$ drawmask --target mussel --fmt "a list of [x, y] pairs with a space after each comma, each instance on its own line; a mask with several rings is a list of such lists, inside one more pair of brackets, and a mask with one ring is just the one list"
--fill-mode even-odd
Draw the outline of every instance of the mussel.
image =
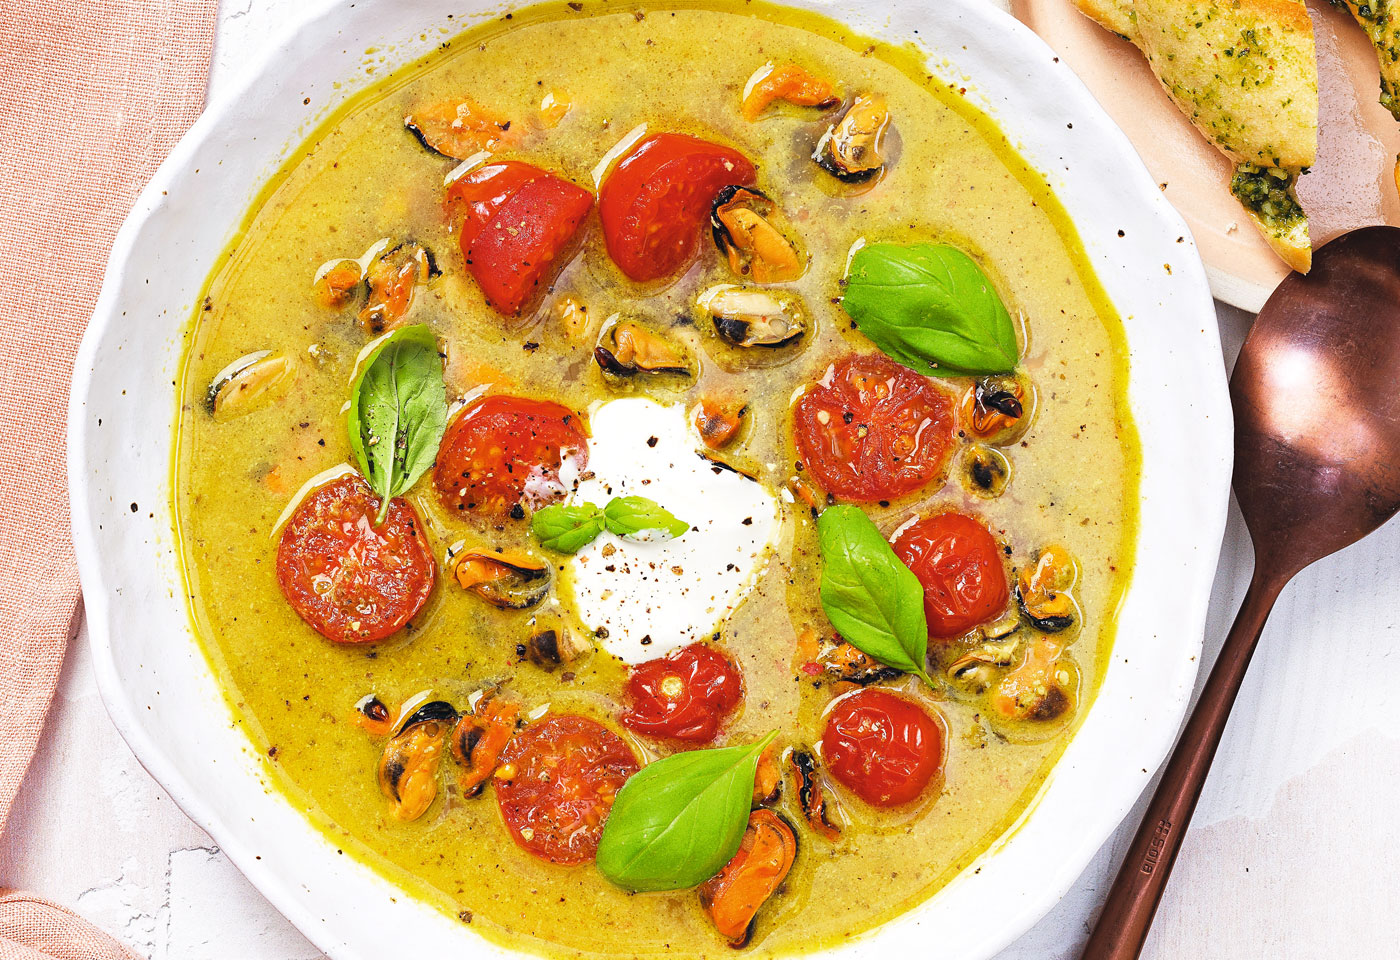
[[1028, 429], [1033, 392], [1029, 379], [1022, 373], [986, 377], [976, 380], [963, 396], [960, 407], [960, 427], [963, 433], [974, 439], [1005, 445], [1020, 439]]
[[1010, 479], [1011, 471], [1010, 462], [1006, 456], [999, 451], [984, 444], [974, 444], [967, 447], [961, 456], [962, 475], [964, 484], [974, 495], [985, 498], [996, 498], [1004, 493]]
[[885, 161], [882, 151], [883, 139], [890, 122], [890, 114], [884, 97], [876, 94], [862, 94], [857, 96], [840, 121], [830, 127], [819, 141], [812, 157], [823, 169], [843, 182], [858, 183], [869, 180], [883, 169]]
[[759, 806], [776, 804], [781, 794], [782, 786], [782, 770], [778, 760], [779, 748], [777, 742], [768, 746], [760, 756], [756, 769], [752, 803]]
[[573, 296], [564, 296], [555, 303], [553, 309], [554, 315], [564, 330], [569, 340], [574, 341], [583, 340], [587, 335], [589, 323], [587, 306]]
[[825, 793], [815, 758], [806, 750], [794, 749], [790, 756], [790, 762], [797, 780], [799, 804], [804, 817], [812, 830], [830, 841], [838, 840], [841, 829], [831, 818], [827, 809]]
[[502, 115], [490, 111], [469, 99], [454, 99], [420, 108], [404, 118], [404, 125], [426, 149], [451, 159], [465, 160], [479, 151], [488, 150], [507, 139], [512, 126], [511, 121]]
[[950, 678], [960, 686], [975, 694], [980, 694], [990, 687], [999, 674], [1016, 663], [1016, 654], [1021, 641], [1019, 637], [1012, 633], [1002, 638], [983, 642], [952, 662], [947, 671]]
[[548, 595], [552, 579], [550, 567], [544, 560], [522, 551], [469, 551], [454, 553], [449, 559], [453, 575], [462, 588], [472, 591], [494, 606], [505, 609], [526, 609], [539, 603]]
[[839, 104], [840, 100], [831, 84], [793, 63], [775, 67], [770, 61], [754, 73], [746, 84], [741, 105], [741, 112], [745, 119], [754, 122], [772, 102], [781, 101], [803, 107], [831, 108]]
[[1049, 725], [1054, 721], [1066, 721], [1074, 710], [1079, 684], [1078, 668], [1072, 659], [1062, 656], [1063, 646], [1053, 638], [1042, 636], [1029, 645], [1021, 662], [993, 685], [989, 693], [988, 702], [994, 717], [1003, 720]]
[[368, 292], [366, 303], [358, 316], [368, 333], [377, 335], [400, 325], [409, 312], [417, 285], [439, 275], [440, 271], [432, 254], [427, 248], [411, 241], [406, 241], [386, 251], [371, 263], [365, 271], [365, 281]]
[[456, 708], [444, 701], [432, 701], [421, 705], [406, 721], [384, 747], [378, 766], [378, 780], [383, 794], [394, 802], [393, 815], [398, 820], [411, 821], [423, 815], [433, 803], [438, 791], [438, 777], [446, 741], [458, 718]]
[[806, 332], [806, 312], [799, 297], [794, 293], [723, 284], [708, 288], [698, 299], [698, 305], [712, 317], [716, 333], [725, 341], [738, 347], [779, 347], [800, 339]]
[[376, 695], [370, 694], [361, 699], [356, 705], [355, 722], [371, 736], [387, 736], [393, 731], [393, 712]]
[[593, 649], [592, 644], [577, 632], [567, 627], [541, 629], [532, 634], [525, 646], [525, 656], [533, 664], [547, 670], [552, 670], [561, 665], [575, 661]]
[[768, 197], [753, 188], [731, 185], [722, 189], [713, 202], [711, 216], [712, 234], [716, 245], [725, 256], [734, 274], [761, 283], [778, 283], [794, 281], [805, 272], [805, 259], [790, 240], [770, 221], [775, 207]]
[[1072, 627], [1077, 619], [1078, 608], [1071, 592], [1077, 577], [1077, 568], [1073, 559], [1061, 546], [1050, 546], [1043, 549], [1032, 567], [1020, 570], [1014, 593], [1019, 609], [1028, 622], [1037, 629], [1046, 633], [1060, 633]]
[[734, 441], [742, 429], [748, 410], [747, 405], [735, 409], [710, 398], [703, 398], [694, 413], [694, 422], [696, 429], [706, 446], [715, 450], [722, 449]]
[[690, 370], [688, 359], [680, 348], [662, 336], [634, 321], [619, 320], [605, 329], [595, 349], [595, 360], [605, 373], [619, 377], [629, 377], [639, 374], [688, 374]]
[[313, 291], [315, 298], [320, 305], [327, 308], [336, 308], [345, 306], [354, 298], [365, 275], [359, 260], [346, 258], [327, 262], [319, 268], [313, 280]]
[[822, 665], [827, 675], [835, 679], [864, 686], [893, 679], [901, 675], [900, 670], [882, 665], [850, 644], [838, 639], [836, 643], [825, 647], [818, 656], [817, 662]]
[[214, 376], [206, 393], [205, 407], [217, 422], [228, 421], [253, 411], [276, 397], [296, 376], [296, 363], [289, 357], [264, 350], [246, 355], [234, 361]]
[[459, 765], [458, 782], [462, 795], [469, 798], [478, 795], [499, 765], [501, 754], [516, 731], [518, 723], [519, 704], [495, 696], [494, 690], [488, 690], [481, 695], [469, 713], [462, 714], [452, 734], [451, 751]]
[[738, 851], [720, 873], [700, 885], [698, 891], [702, 905], [720, 934], [727, 939], [731, 947], [742, 948], [752, 937], [758, 911], [767, 900], [780, 890], [792, 866], [798, 849], [795, 831], [779, 814], [766, 809], [752, 811]]

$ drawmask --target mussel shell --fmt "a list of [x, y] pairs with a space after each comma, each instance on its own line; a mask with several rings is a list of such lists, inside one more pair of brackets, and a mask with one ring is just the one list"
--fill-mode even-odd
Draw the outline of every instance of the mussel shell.
[[368, 719], [377, 723], [386, 723], [390, 717], [390, 710], [375, 694], [368, 694], [356, 704], [356, 709]]
[[[461, 554], [452, 558], [453, 578], [461, 583], [458, 573], [464, 564], [475, 561], [497, 566], [510, 572], [505, 578], [483, 580], [463, 587], [494, 606], [503, 609], [527, 609], [540, 603], [549, 593], [553, 578], [548, 564], [532, 556], [514, 558], [507, 555], [476, 551]], [[517, 560], [529, 560], [528, 565]]]
[[827, 148], [825, 138], [819, 143], [817, 151], [812, 157], [820, 168], [840, 181], [850, 184], [859, 184], [867, 182], [881, 172], [882, 167], [877, 167], [856, 171], [850, 171], [836, 161], [834, 156]]
[[[730, 185], [722, 188], [716, 196], [711, 207], [710, 223], [713, 241], [721, 253], [726, 253], [733, 243], [728, 229], [720, 218], [719, 211], [734, 200], [737, 195], [742, 192], [755, 198], [770, 210], [773, 205], [771, 199], [765, 194], [755, 188], [739, 185]], [[767, 213], [765, 209], [759, 213]]]
[[297, 364], [291, 357], [278, 353], [260, 351], [241, 358], [228, 366], [213, 378], [205, 398], [206, 409], [216, 421], [226, 422], [259, 409], [282, 395], [297, 375]]
[[[827, 798], [819, 779], [817, 762], [811, 753], [805, 750], [794, 749], [790, 758], [790, 762], [798, 774], [800, 807], [813, 829], [832, 839], [841, 832], [840, 826], [832, 822], [828, 814]], [[818, 817], [820, 822], [812, 822], [813, 815]], [[820, 803], [819, 809], [814, 805]]]
[[1014, 595], [1019, 609], [1022, 615], [1033, 627], [1047, 634], [1059, 633], [1074, 625], [1075, 618], [1071, 616], [1036, 617], [1030, 611], [1024, 599], [1019, 583], [1014, 589]]
[[1010, 462], [1005, 455], [988, 446], [977, 444], [968, 447], [962, 455], [963, 478], [966, 485], [973, 494], [984, 498], [996, 498], [1004, 493], [1010, 481]]
[[[856, 184], [868, 181], [884, 170], [887, 161], [881, 150], [889, 124], [888, 108], [881, 98], [871, 98], [867, 94], [856, 98], [839, 121], [828, 128], [818, 142], [811, 158], [824, 170], [842, 182]], [[869, 148], [874, 150], [877, 163], [853, 168], [844, 164], [839, 157], [841, 145], [855, 135], [850, 128], [855, 124], [855, 112], [859, 109], [870, 109], [872, 99], [879, 99], [879, 107], [884, 113], [876, 130], [872, 133], [859, 135], [869, 137], [871, 141]]]
[[[640, 374], [669, 374], [688, 375], [692, 371], [683, 351], [672, 343], [644, 326], [631, 321], [624, 320], [609, 327], [604, 331], [594, 351], [595, 362], [607, 374], [617, 377], [631, 377]], [[675, 362], [648, 366], [636, 361], [625, 362], [617, 356], [618, 350], [616, 335], [620, 329], [628, 329], [636, 336], [653, 338], [664, 343], [667, 348], [675, 354]]]
[[[763, 347], [774, 349], [788, 345], [802, 338], [807, 332], [806, 314], [802, 304], [794, 295], [780, 295], [744, 286], [721, 285], [709, 289], [699, 298], [699, 305], [710, 315], [717, 335], [727, 343], [740, 348]], [[767, 300], [768, 308], [764, 310], [742, 310], [730, 302], [740, 298], [752, 300]], [[780, 329], [774, 318], [780, 318], [782, 325]]]
[[579, 639], [575, 632], [565, 627], [540, 630], [532, 634], [525, 646], [525, 657], [532, 663], [546, 670], [552, 670], [560, 665], [572, 662], [582, 656], [589, 649], [588, 645]]
[[399, 726], [398, 736], [419, 724], [430, 722], [455, 723], [459, 715], [455, 707], [447, 701], [429, 701], [419, 707]]
[[801, 338], [805, 333], [805, 325], [799, 324], [789, 326], [788, 330], [782, 333], [761, 334], [755, 338], [754, 331], [755, 324], [748, 317], [721, 317], [717, 316], [713, 318], [716, 332], [723, 340], [735, 346], [746, 347], [762, 347], [775, 348], [787, 345]]
[[373, 274], [375, 265], [402, 266], [403, 263], [416, 258], [418, 254], [422, 253], [425, 276], [429, 279], [441, 276], [441, 270], [431, 249], [408, 238], [381, 254], [366, 272], [366, 283]]

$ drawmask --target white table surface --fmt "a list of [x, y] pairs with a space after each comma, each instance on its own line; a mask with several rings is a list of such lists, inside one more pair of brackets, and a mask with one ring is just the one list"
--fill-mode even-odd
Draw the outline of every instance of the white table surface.
[[[1242, 693], [1146, 949], [1148, 960], [1333, 960], [1392, 960], [1400, 954], [1400, 872], [1393, 866], [1400, 835], [1394, 797], [1400, 792], [1400, 748], [1393, 731], [1400, 700], [1400, 603], [1400, 525], [1392, 525], [1351, 550], [1305, 571], [1281, 598]], [[25, 888], [72, 907], [155, 960], [315, 960], [321, 954], [266, 902], [141, 768], [108, 719], [95, 689], [85, 631], [73, 645], [42, 747], [0, 843], [0, 883]], [[1076, 956], [1138, 818], [1133, 814], [1054, 911], [997, 960], [1069, 960]], [[211, 87], [223, 89], [301, 0], [224, 0]], [[1237, 511], [1232, 510], [1206, 634], [1208, 667], [1247, 584], [1252, 551]], [[1218, 310], [1227, 362], [1232, 363], [1248, 324], [1248, 315], [1222, 304]]]

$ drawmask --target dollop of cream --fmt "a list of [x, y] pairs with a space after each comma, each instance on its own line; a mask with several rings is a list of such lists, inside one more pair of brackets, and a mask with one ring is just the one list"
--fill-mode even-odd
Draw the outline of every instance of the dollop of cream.
[[597, 633], [599, 647], [629, 663], [640, 663], [712, 635], [745, 599], [768, 560], [780, 526], [779, 504], [772, 491], [756, 480], [721, 466], [701, 455], [699, 440], [689, 429], [684, 404], [664, 405], [645, 398], [621, 398], [601, 404], [590, 414], [591, 435], [588, 466], [569, 502], [591, 502], [602, 508], [612, 497], [637, 495], [651, 499], [691, 526], [691, 530], [677, 539], [625, 539], [606, 532], [569, 560], [567, 582], [572, 585], [577, 612], [584, 624]]

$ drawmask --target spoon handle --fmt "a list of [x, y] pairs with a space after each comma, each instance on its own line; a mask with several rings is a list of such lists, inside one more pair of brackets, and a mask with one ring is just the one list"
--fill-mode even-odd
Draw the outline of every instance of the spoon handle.
[[1136, 960], [1139, 956], [1246, 671], [1262, 629], [1287, 578], [1261, 577], [1258, 569], [1207, 682], [1175, 748], [1158, 787], [1118, 873], [1097, 924], [1082, 955], [1083, 960]]

